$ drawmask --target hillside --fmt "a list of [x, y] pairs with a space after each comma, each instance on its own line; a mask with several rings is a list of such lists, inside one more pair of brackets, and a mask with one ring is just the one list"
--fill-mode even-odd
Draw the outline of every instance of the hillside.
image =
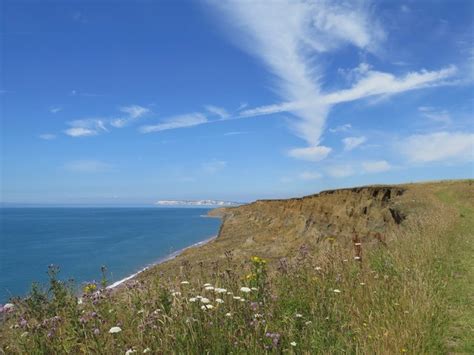
[[241, 206], [221, 208], [211, 211], [209, 215], [222, 217], [222, 225], [217, 238], [202, 246], [188, 249], [175, 258], [141, 273], [136, 279], [113, 291], [94, 284], [87, 285], [80, 299], [61, 282], [53, 272], [49, 291], [34, 290], [28, 300], [14, 300], [12, 307], [2, 313], [4, 323], [0, 330], [0, 353], [163, 353], [312, 353], [387, 353], [434, 354], [474, 352], [474, 180], [463, 180], [416, 184], [372, 186], [321, 192], [315, 195], [283, 200], [264, 200]]
[[225, 251], [232, 251], [234, 259], [243, 261], [255, 254], [270, 260], [294, 256], [301, 247], [314, 249], [316, 255], [327, 246], [322, 242], [328, 238], [335, 238], [340, 243], [350, 246], [355, 236], [365, 243], [383, 242], [403, 227], [419, 221], [420, 213], [432, 213], [426, 210], [426, 205], [431, 203], [432, 193], [429, 189], [435, 184], [392, 186], [372, 186], [325, 191], [318, 194], [303, 197], [280, 200], [260, 200], [253, 203], [237, 207], [218, 208], [210, 211], [208, 215], [222, 218], [222, 224], [217, 238], [201, 247], [188, 249], [176, 258], [140, 275], [145, 278], [157, 271], [176, 272], [180, 264], [201, 262], [206, 264], [225, 259]]

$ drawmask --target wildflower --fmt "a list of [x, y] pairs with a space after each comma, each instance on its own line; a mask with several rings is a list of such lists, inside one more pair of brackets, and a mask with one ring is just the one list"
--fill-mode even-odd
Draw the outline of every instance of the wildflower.
[[358, 243], [354, 243], [355, 246], [361, 246], [361, 244], [359, 241]]
[[211, 286], [211, 284], [210, 283], [206, 283], [202, 286], [205, 287]]
[[215, 301], [218, 303], [222, 304], [223, 302], [224, 304], [224, 300], [223, 300], [219, 298], [218, 297]]
[[200, 299], [201, 303], [207, 304], [211, 302], [210, 301], [208, 298], [202, 298]]
[[360, 282], [360, 285], [363, 286], [366, 284], [364, 282]]
[[240, 299], [241, 302], [245, 302], [245, 299], [243, 298]]
[[143, 353], [146, 353], [151, 352], [151, 349], [149, 348], [145, 348], [143, 351]]
[[223, 294], [227, 292], [227, 289], [223, 288], [215, 288], [215, 290], [214, 291], [219, 294]]
[[238, 296], [233, 296], [233, 299], [235, 300], [239, 300], [242, 298]]
[[336, 293], [341, 293], [341, 290], [337, 289], [334, 289], [333, 292]]
[[201, 300], [200, 299], [204, 298], [203, 297], [199, 295], [194, 298]]
[[289, 344], [294, 347], [298, 344], [294, 341]]
[[214, 307], [213, 305], [207, 304], [206, 305], [202, 305], [201, 308], [202, 310], [213, 309]]
[[95, 292], [97, 289], [97, 285], [94, 283], [89, 283], [85, 285], [83, 289], [84, 293], [89, 294]]
[[296, 313], [295, 316], [297, 318], [301, 318], [304, 316], [302, 314]]
[[211, 291], [214, 290], [214, 287], [212, 286], [209, 286], [205, 287], [206, 292], [207, 291]]
[[348, 259], [343, 259], [343, 262], [348, 262]]
[[322, 268], [318, 266], [314, 268], [316, 269], [314, 270], [318, 271], [322, 270]]
[[232, 314], [229, 312], [230, 313], [226, 313], [225, 316], [228, 317], [232, 317]]
[[255, 315], [254, 313], [254, 318], [263, 318], [263, 315], [258, 313], [256, 313]]
[[78, 298], [77, 303], [79, 305], [83, 304], [83, 299], [82, 298]]
[[189, 299], [190, 300], [188, 301], [193, 303], [197, 301], [197, 298], [195, 297], [193, 297]]
[[240, 290], [242, 292], [247, 293], [251, 292], [251, 289], [247, 287], [241, 287]]
[[137, 350], [132, 349], [128, 349], [125, 353], [125, 355], [129, 355], [137, 352], [135, 351]]
[[254, 287], [252, 287], [251, 290], [254, 291], [258, 291], [258, 288]]
[[306, 320], [305, 325], [309, 325], [312, 324], [312, 321], [307, 321]]
[[355, 256], [354, 259], [357, 260], [361, 260], [361, 257], [357, 256]]
[[96, 335], [99, 335], [100, 334], [100, 330], [97, 328], [95, 328], [93, 332], [95, 336]]
[[191, 284], [187, 281], [181, 281], [181, 285], [188, 285]]
[[233, 295], [233, 292], [228, 291], [227, 294], [228, 295]]
[[115, 327], [110, 328], [109, 333], [111, 333], [112, 334], [121, 332], [123, 330], [119, 327], [117, 326], [113, 326]]
[[181, 292], [177, 291], [176, 292], [172, 292], [171, 295], [175, 297], [181, 296]]

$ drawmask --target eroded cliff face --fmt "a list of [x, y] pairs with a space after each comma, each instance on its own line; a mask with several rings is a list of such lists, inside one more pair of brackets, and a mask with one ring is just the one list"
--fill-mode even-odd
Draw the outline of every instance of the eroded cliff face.
[[303, 242], [317, 243], [326, 237], [335, 237], [339, 239], [350, 241], [355, 234], [364, 239], [376, 238], [383, 241], [385, 233], [394, 229], [404, 221], [405, 215], [399, 205], [399, 201], [406, 189], [392, 186], [371, 186], [366, 187], [325, 191], [315, 195], [284, 200], [263, 200], [239, 207], [216, 209], [209, 213], [215, 216], [222, 216], [223, 222], [217, 239], [221, 241], [240, 241], [238, 247], [245, 249], [258, 248], [264, 245], [267, 252], [276, 257], [285, 249], [282, 244], [293, 245]]

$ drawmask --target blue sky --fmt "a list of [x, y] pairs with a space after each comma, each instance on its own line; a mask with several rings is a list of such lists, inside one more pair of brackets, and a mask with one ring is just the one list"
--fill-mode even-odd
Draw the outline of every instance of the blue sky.
[[1, 199], [3, 203], [148, 205], [159, 199], [216, 199], [240, 201], [301, 195], [331, 188], [356, 185], [473, 177], [474, 144], [473, 95], [474, 72], [473, 1], [275, 1], [271, 2], [223, 1], [46, 1], [3, 0], [2, 7], [1, 106], [2, 110]]

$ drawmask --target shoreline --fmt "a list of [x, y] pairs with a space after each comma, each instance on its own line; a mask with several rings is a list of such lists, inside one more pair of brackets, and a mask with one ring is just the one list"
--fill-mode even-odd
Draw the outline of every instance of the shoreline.
[[175, 258], [181, 254], [186, 250], [204, 245], [216, 239], [219, 235], [215, 235], [196, 243], [178, 250], [168, 255], [161, 258], [157, 261], [128, 276], [122, 279], [117, 281], [106, 287], [106, 289], [113, 290], [131, 280], [132, 280], [145, 271], [149, 270], [151, 268], [166, 262]]

